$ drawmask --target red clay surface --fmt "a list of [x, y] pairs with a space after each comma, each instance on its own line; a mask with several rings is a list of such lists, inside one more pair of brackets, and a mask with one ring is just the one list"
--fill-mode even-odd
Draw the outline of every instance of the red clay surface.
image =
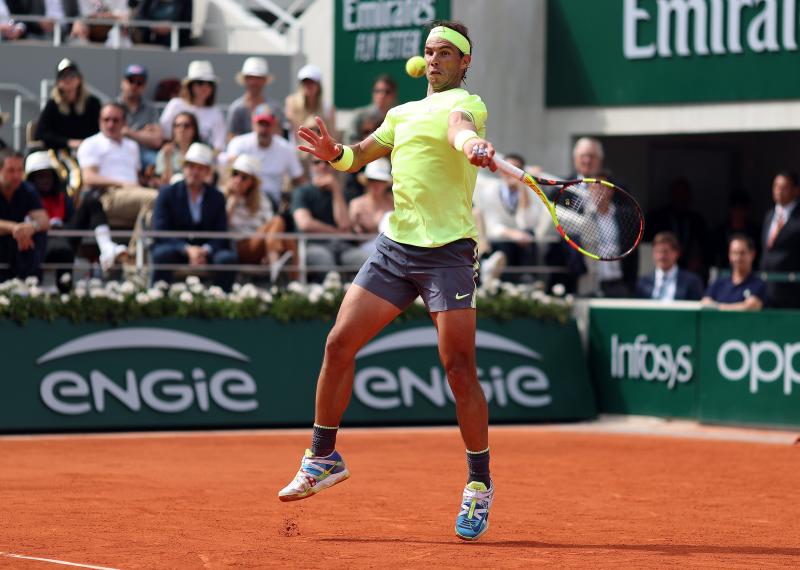
[[[274, 433], [233, 435], [197, 434], [151, 438], [0, 439], [0, 551], [113, 568], [532, 568], [777, 568], [800, 567], [800, 447], [591, 433], [561, 433], [513, 427], [491, 432], [493, 472], [497, 491], [489, 531], [478, 543], [464, 543], [453, 536], [453, 525], [465, 479], [464, 448], [455, 429], [395, 432], [342, 431], [339, 447], [352, 473], [350, 480], [305, 501], [281, 504], [275, 494], [295, 473], [309, 436]], [[0, 567], [30, 569], [65, 567], [0, 556]]]

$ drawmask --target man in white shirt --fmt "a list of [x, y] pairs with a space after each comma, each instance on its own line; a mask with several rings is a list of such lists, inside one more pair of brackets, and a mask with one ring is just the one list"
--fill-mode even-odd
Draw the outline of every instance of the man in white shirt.
[[288, 176], [293, 187], [304, 184], [306, 180], [302, 166], [292, 145], [284, 138], [273, 134], [273, 129], [277, 119], [268, 105], [262, 104], [255, 108], [252, 115], [253, 131], [233, 138], [228, 145], [226, 155], [227, 162], [232, 163], [239, 155], [246, 154], [257, 159], [261, 166], [259, 177], [261, 181], [261, 192], [271, 200], [275, 211], [278, 211], [281, 194], [284, 184], [284, 178]]
[[106, 223], [101, 223], [94, 228], [101, 254], [101, 260], [106, 268], [124, 253], [122, 248], [110, 242], [110, 227], [122, 229], [133, 229], [139, 214], [143, 209], [151, 207], [157, 196], [156, 189], [140, 187], [139, 182], [140, 160], [139, 146], [136, 142], [123, 136], [123, 130], [126, 125], [126, 110], [120, 103], [110, 102], [102, 106], [100, 114], [100, 132], [84, 140], [78, 148], [77, 157], [85, 190], [84, 202], [99, 201], [107, 218]]
[[680, 253], [680, 248], [677, 236], [671, 232], [664, 232], [657, 233], [653, 240], [653, 258], [656, 268], [654, 273], [639, 278], [636, 287], [636, 293], [637, 297], [668, 302], [676, 300], [700, 300], [704, 291], [703, 284], [699, 276], [687, 270], [681, 269], [677, 264]]

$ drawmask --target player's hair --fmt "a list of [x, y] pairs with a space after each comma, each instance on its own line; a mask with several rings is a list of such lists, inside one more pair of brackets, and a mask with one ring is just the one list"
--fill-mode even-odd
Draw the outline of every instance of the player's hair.
[[525, 159], [521, 154], [515, 153], [510, 153], [505, 156], [506, 161], [513, 160], [520, 162], [522, 166], [522, 168], [524, 168], [526, 164], [526, 160]]
[[673, 248], [676, 251], [681, 251], [680, 244], [677, 237], [673, 232], [669, 231], [663, 231], [656, 234], [653, 239], [652, 243], [653, 247], [660, 244], [666, 244]]
[[750, 252], [754, 252], [756, 249], [755, 243], [751, 237], [743, 233], [738, 232], [731, 235], [728, 241], [728, 246], [734, 241], [742, 241]]
[[799, 182], [798, 176], [796, 172], [789, 170], [780, 170], [775, 176], [775, 178], [779, 177], [783, 177], [789, 180], [793, 186], [797, 186]]
[[[469, 44], [471, 55], [474, 51], [474, 45], [469, 35], [468, 28], [461, 22], [453, 20], [434, 20], [428, 27], [428, 32], [434, 28], [441, 26], [457, 31], [466, 38]], [[462, 82], [465, 81], [468, 70], [468, 68], [466, 68], [462, 76]], [[463, 58], [464, 53], [458, 50]]]
[[17, 158], [24, 161], [24, 156], [20, 152], [10, 149], [4, 149], [0, 151], [0, 168], [3, 168], [4, 164], [5, 164], [6, 160], [13, 158]]

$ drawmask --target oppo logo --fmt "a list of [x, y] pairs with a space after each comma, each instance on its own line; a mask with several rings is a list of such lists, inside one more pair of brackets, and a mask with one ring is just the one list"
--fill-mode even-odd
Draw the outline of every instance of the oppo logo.
[[[445, 374], [440, 367], [431, 367], [423, 377], [407, 366], [401, 366], [395, 370], [377, 366], [370, 366], [356, 371], [353, 393], [362, 404], [372, 409], [383, 410], [413, 407], [418, 399], [425, 400], [437, 407], [442, 407], [455, 400]], [[547, 375], [537, 366], [526, 364], [506, 369], [498, 365], [477, 369], [480, 384], [488, 401], [504, 407], [511, 403], [530, 408], [546, 407], [552, 403]], [[388, 335], [365, 346], [357, 355], [357, 359], [373, 355], [413, 348], [434, 348], [438, 345], [435, 329], [431, 327], [420, 327]], [[476, 346], [477, 350], [488, 349], [524, 357], [534, 361], [542, 359], [539, 354], [520, 343], [492, 333], [476, 331]]]
[[[71, 370], [57, 370], [45, 375], [40, 384], [40, 396], [47, 407], [57, 413], [67, 415], [80, 415], [92, 412], [104, 413], [110, 400], [120, 403], [131, 411], [138, 412], [146, 407], [161, 413], [177, 414], [195, 408], [205, 413], [216, 407], [235, 413], [246, 413], [258, 408], [256, 383], [248, 373], [238, 368], [226, 368], [211, 372], [195, 366], [189, 373], [173, 368], [152, 370], [138, 374], [132, 367], [126, 370], [123, 378], [113, 379], [101, 370], [93, 369], [85, 376]], [[125, 328], [86, 335], [55, 348], [39, 358], [37, 365], [74, 355], [121, 349], [174, 349], [214, 354], [245, 362], [250, 361], [247, 356], [229, 347], [204, 337], [184, 332], [152, 328]]]
[[771, 341], [760, 341], [747, 344], [740, 340], [731, 339], [721, 345], [717, 354], [717, 367], [721, 376], [730, 381], [739, 381], [745, 378], [749, 379], [749, 391], [754, 394], [759, 392], [759, 384], [782, 381], [784, 394], [788, 396], [792, 394], [793, 384], [800, 384], [800, 373], [794, 364], [795, 358], [800, 352], [800, 343], [787, 343], [780, 345]]

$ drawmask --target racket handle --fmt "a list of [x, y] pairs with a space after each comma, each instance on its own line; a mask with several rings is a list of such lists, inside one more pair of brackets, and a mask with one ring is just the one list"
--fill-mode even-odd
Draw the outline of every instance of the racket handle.
[[521, 169], [511, 164], [505, 160], [495, 155], [494, 159], [495, 163], [499, 169], [509, 175], [513, 176], [521, 181], [525, 180], [524, 179], [525, 172]]

